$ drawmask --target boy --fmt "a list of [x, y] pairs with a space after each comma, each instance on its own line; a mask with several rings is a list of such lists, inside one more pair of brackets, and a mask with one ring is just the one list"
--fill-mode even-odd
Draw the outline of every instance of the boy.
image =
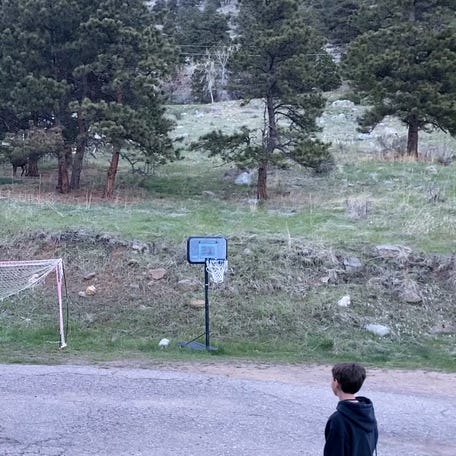
[[366, 369], [358, 363], [338, 363], [332, 369], [332, 390], [339, 399], [337, 410], [329, 417], [325, 430], [326, 443], [324, 449], [324, 456], [372, 456], [376, 448], [378, 437], [377, 423], [372, 402], [367, 398], [355, 395], [360, 389], [366, 377]]

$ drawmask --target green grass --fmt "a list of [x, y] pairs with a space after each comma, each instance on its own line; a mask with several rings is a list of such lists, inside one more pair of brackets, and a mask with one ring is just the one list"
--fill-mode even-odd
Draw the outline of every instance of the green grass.
[[[241, 231], [251, 235], [305, 238], [330, 245], [353, 242], [384, 243], [401, 243], [420, 250], [444, 253], [454, 251], [456, 235], [456, 185], [454, 179], [454, 165], [438, 168], [437, 174], [427, 163], [383, 163], [360, 162], [341, 165], [340, 170], [329, 176], [315, 178], [296, 169], [279, 172], [271, 181], [271, 201], [264, 207], [257, 207], [251, 204], [251, 189], [228, 184], [223, 179], [224, 168], [198, 170], [205, 178], [182, 174], [181, 164], [164, 166], [160, 176], [153, 176], [140, 182], [141, 191], [149, 195], [146, 200], [139, 203], [115, 202], [66, 204], [62, 202], [51, 202], [44, 198], [39, 201], [6, 199], [0, 201], [4, 233], [23, 233], [40, 230], [44, 226], [49, 230], [83, 229], [111, 233], [126, 238], [183, 240], [190, 232], [224, 233], [230, 237]], [[347, 204], [355, 203], [368, 205], [367, 216], [353, 217], [347, 211]], [[287, 176], [291, 176], [290, 196], [282, 197], [275, 188], [286, 188]], [[438, 200], [432, 200], [432, 191], [438, 191]]]

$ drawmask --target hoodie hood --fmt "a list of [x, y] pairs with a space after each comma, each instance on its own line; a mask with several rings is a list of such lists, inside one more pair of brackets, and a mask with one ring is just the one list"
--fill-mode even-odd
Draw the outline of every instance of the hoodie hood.
[[362, 429], [367, 432], [372, 432], [376, 427], [376, 420], [373, 405], [371, 400], [365, 397], [356, 397], [358, 402], [348, 401], [340, 401], [337, 406], [337, 410], [347, 418], [353, 425]]

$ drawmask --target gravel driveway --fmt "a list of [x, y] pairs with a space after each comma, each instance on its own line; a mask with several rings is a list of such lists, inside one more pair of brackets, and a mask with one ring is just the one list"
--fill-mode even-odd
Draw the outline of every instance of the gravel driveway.
[[[1, 365], [0, 392], [1, 396], [0, 455], [111, 455], [204, 456], [241, 455], [264, 456], [321, 455], [324, 442], [323, 432], [326, 420], [336, 406], [336, 399], [329, 390], [329, 366], [281, 366], [225, 363], [169, 364], [158, 366], [129, 366], [119, 363], [102, 366], [70, 366]], [[374, 400], [380, 432], [378, 456], [456, 456], [456, 374], [373, 370], [370, 374], [361, 393]]]

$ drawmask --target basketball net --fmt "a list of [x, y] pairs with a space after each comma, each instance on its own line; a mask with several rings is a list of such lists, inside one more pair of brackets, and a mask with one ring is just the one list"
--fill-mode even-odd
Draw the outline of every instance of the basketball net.
[[224, 275], [227, 270], [228, 266], [228, 260], [206, 259], [206, 269], [208, 273], [210, 273], [213, 282], [218, 284], [224, 282]]

